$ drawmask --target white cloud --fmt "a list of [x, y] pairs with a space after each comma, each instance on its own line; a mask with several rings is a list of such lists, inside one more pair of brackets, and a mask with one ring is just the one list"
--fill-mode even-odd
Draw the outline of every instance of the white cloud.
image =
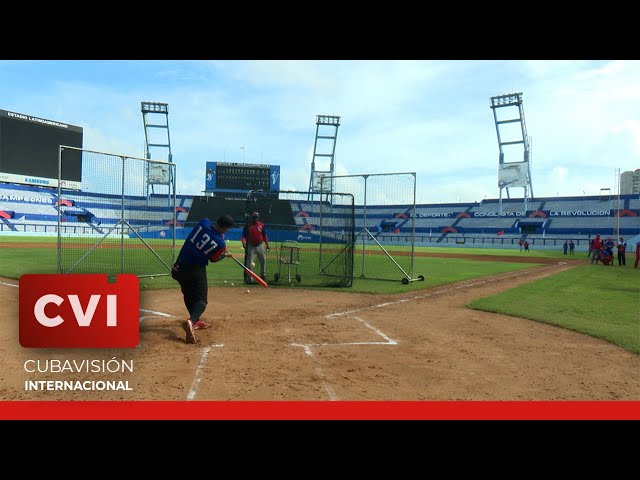
[[[419, 198], [431, 203], [481, 200], [498, 196], [497, 177], [498, 143], [488, 97], [522, 90], [528, 134], [532, 137], [532, 172], [535, 196], [596, 194], [603, 183], [612, 184], [614, 169], [633, 170], [640, 167], [640, 61], [285, 61], [109, 62], [105, 75], [91, 77], [91, 65], [81, 61], [64, 63], [69, 73], [63, 80], [53, 73], [61, 62], [1, 62], [0, 88], [8, 102], [2, 108], [84, 126], [86, 148], [144, 157], [144, 134], [140, 104], [141, 100], [168, 102], [173, 157], [178, 167], [179, 190], [198, 195], [203, 188], [206, 161], [242, 161], [243, 149], [246, 162], [281, 164], [282, 188], [307, 190], [318, 114], [333, 114], [342, 116], [336, 147], [336, 174], [417, 171]], [[27, 65], [33, 70], [41, 69], [42, 84], [28, 84], [29, 78], [15, 78]], [[522, 158], [521, 145], [508, 150], [508, 162]]]
[[560, 166], [553, 168], [552, 173], [553, 178], [561, 182], [565, 181], [569, 171], [567, 168]]

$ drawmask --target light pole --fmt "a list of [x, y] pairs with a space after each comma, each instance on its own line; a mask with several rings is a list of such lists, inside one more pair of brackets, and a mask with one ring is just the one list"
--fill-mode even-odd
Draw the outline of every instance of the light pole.
[[245, 148], [246, 147], [242, 146], [240, 148], [243, 152], [242, 163], [244, 163], [245, 157]]
[[616, 231], [617, 241], [619, 241], [620, 235], [620, 186], [621, 188], [620, 181], [620, 168], [616, 169], [617, 180], [618, 198], [617, 204], [616, 223]]

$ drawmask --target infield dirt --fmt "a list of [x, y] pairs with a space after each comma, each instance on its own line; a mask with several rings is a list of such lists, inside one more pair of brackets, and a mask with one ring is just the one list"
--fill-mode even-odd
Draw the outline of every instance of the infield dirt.
[[[141, 291], [140, 307], [151, 312], [141, 312], [140, 345], [133, 349], [86, 350], [24, 349], [18, 343], [18, 288], [0, 284], [1, 323], [0, 340], [0, 400], [356, 400], [638, 400], [640, 396], [640, 357], [605, 341], [539, 322], [467, 309], [466, 303], [571, 268], [586, 261], [463, 255], [466, 259], [494, 261], [534, 261], [542, 266], [399, 295], [371, 295], [337, 291], [251, 288], [251, 295], [246, 295], [246, 288], [210, 287], [209, 305], [204, 317], [214, 328], [196, 332], [200, 340], [197, 345], [186, 344], [180, 323], [186, 312], [179, 289]], [[113, 359], [133, 361], [133, 373], [26, 373], [23, 363], [27, 360]], [[133, 391], [25, 391], [25, 380], [127, 380]], [[18, 284], [15, 279], [0, 279], [1, 284]]]

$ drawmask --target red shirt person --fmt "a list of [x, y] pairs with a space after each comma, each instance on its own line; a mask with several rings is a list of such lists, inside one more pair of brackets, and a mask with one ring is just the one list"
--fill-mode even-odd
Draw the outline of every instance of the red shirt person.
[[592, 246], [592, 255], [591, 262], [592, 264], [598, 260], [600, 255], [600, 253], [603, 248], [603, 243], [601, 239], [599, 234], [596, 234], [595, 238], [593, 239]]
[[599, 257], [597, 261], [601, 261], [603, 265], [613, 265], [613, 258], [606, 249], [602, 249], [601, 248]]
[[[242, 246], [246, 250], [245, 259], [245, 266], [252, 270], [253, 258], [256, 255], [260, 264], [260, 277], [266, 281], [266, 275], [265, 271], [266, 263], [265, 247], [267, 253], [270, 250], [268, 236], [264, 223], [259, 220], [259, 213], [255, 210], [251, 215], [250, 219], [244, 226], [241, 238]], [[252, 283], [253, 281], [250, 276], [245, 273], [245, 283]]]

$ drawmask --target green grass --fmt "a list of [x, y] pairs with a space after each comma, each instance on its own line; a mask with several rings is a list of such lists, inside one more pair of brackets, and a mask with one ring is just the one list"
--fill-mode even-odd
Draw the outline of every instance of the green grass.
[[402, 275], [398, 275], [398, 282], [363, 279], [356, 277], [351, 290], [359, 293], [382, 294], [391, 294], [424, 289], [469, 279], [476, 278], [538, 266], [540, 264], [532, 264], [497, 262], [478, 261], [453, 258], [421, 257], [415, 257], [414, 271], [416, 276], [421, 275], [425, 276], [425, 281], [418, 281], [412, 282], [408, 285], [403, 285], [400, 281]]
[[22, 274], [33, 273], [56, 273], [57, 263], [57, 253], [56, 249], [29, 248], [8, 248], [0, 246], [0, 264], [2, 264], [1, 276], [18, 279]]
[[627, 267], [594, 265], [587, 264], [498, 294], [471, 302], [469, 306], [475, 309], [521, 317], [554, 325], [580, 332], [609, 341], [635, 353], [640, 353], [640, 274], [627, 262]]
[[[52, 248], [57, 246], [57, 236], [28, 236], [6, 235], [0, 235], [0, 249], [3, 244], [9, 243], [13, 244], [18, 243], [24, 244], [33, 243], [47, 243], [52, 245]], [[102, 239], [102, 235], [96, 234], [94, 236], [88, 237], [77, 237], [66, 235], [62, 237], [63, 244], [83, 244], [92, 245]], [[171, 246], [171, 240], [155, 238], [144, 238], [149, 245], [155, 245], [169, 247]], [[124, 244], [137, 244], [141, 243], [138, 237], [131, 238], [124, 236]], [[120, 244], [120, 236], [111, 236], [104, 240], [104, 242]], [[176, 240], [176, 245], [181, 245], [183, 240]]]
[[[422, 274], [425, 278], [424, 282], [417, 281], [404, 286], [400, 281], [402, 276], [398, 270], [397, 281], [385, 281], [355, 278], [352, 287], [340, 291], [375, 294], [391, 294], [417, 290], [467, 279], [475, 278], [537, 266], [533, 264], [475, 261], [449, 258], [415, 257], [415, 276]], [[3, 266], [2, 276], [18, 279], [23, 273], [57, 273], [57, 250], [41, 248], [0, 248], [0, 262]], [[210, 286], [242, 286], [243, 270], [232, 260], [223, 260], [206, 268]], [[113, 260], [113, 254], [118, 250], [97, 249], [89, 257], [91, 270], [82, 273], [103, 273], [117, 270], [119, 260]], [[146, 277], [141, 278], [140, 284], [143, 289], [177, 288], [177, 284], [170, 276], [154, 276], [153, 279]], [[158, 265], [158, 260], [148, 254], [142, 258], [141, 252], [127, 250], [125, 259], [126, 265], [135, 265], [145, 259]], [[267, 265], [268, 279], [272, 280], [277, 267], [273, 250], [268, 258]], [[390, 263], [386, 257], [377, 256], [367, 260], [367, 267], [377, 263]], [[231, 249], [240, 260], [242, 255], [236, 246]], [[79, 249], [72, 260], [79, 258]], [[286, 276], [286, 266], [280, 271]], [[291, 287], [297, 289], [306, 288], [303, 283], [300, 287]], [[148, 265], [140, 265], [139, 269], [148, 268]], [[170, 263], [170, 259], [165, 257], [165, 262]], [[65, 258], [65, 263], [69, 265], [69, 259]], [[302, 269], [306, 267], [303, 261]]]
[[40, 237], [34, 236], [23, 236], [15, 234], [5, 234], [0, 236], [0, 245], [3, 243], [33, 243], [48, 242], [53, 243], [57, 242], [57, 237], [45, 236]]
[[511, 248], [499, 249], [468, 247], [415, 247], [416, 252], [443, 253], [449, 253], [473, 255], [502, 256], [510, 256], [519, 257], [524, 256], [536, 258], [565, 258], [569, 259], [582, 258], [586, 258], [586, 252], [578, 252], [574, 255], [564, 255], [561, 248], [548, 250], [539, 250], [531, 249], [528, 253], [523, 251], [520, 253], [518, 245]]

